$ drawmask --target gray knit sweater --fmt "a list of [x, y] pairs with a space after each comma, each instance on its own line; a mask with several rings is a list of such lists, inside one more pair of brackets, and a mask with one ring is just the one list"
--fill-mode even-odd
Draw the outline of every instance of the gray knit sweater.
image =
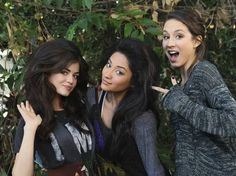
[[172, 87], [163, 100], [163, 106], [172, 113], [171, 116], [172, 123], [176, 132], [176, 176], [236, 176], [236, 102], [224, 82], [216, 67], [207, 61], [200, 61], [193, 69], [189, 79], [183, 87], [177, 85]]

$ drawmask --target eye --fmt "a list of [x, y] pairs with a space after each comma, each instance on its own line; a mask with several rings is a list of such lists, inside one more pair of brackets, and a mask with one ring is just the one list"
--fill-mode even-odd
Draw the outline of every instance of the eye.
[[119, 75], [124, 75], [124, 72], [120, 70], [116, 70], [116, 74]]
[[169, 39], [169, 36], [165, 35], [163, 35], [163, 40], [165, 40]]
[[109, 62], [107, 62], [106, 66], [107, 68], [111, 68], [111, 63]]
[[177, 34], [176, 37], [178, 39], [180, 39], [184, 37], [182, 34]]
[[60, 72], [64, 75], [67, 75], [68, 73], [68, 71], [64, 70], [63, 70]]
[[78, 79], [79, 75], [80, 74], [75, 74], [72, 76], [76, 79]]

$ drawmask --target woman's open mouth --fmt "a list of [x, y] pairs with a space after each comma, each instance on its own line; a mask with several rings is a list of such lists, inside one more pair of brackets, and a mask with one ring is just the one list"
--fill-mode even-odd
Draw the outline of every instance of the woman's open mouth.
[[176, 62], [178, 55], [179, 57], [179, 52], [175, 51], [168, 51], [167, 54], [168, 52], [168, 57], [171, 63], [172, 62]]

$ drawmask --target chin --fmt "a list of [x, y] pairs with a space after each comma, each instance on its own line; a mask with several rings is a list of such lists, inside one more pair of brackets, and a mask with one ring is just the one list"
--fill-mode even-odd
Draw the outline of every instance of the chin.
[[175, 63], [170, 63], [171, 67], [171, 68], [176, 69], [180, 68], [180, 66]]
[[60, 95], [66, 97], [70, 95], [70, 93], [65, 92], [67, 93], [63, 92], [65, 93], [60, 93]]
[[100, 87], [102, 90], [107, 91], [109, 90], [107, 87], [102, 84]]

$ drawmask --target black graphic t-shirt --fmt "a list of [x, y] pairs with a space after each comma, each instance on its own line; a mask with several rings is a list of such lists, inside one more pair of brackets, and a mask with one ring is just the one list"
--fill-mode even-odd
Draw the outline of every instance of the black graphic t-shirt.
[[[58, 111], [60, 112], [55, 112], [56, 124], [55, 128], [53, 130], [49, 135], [49, 140], [43, 141], [36, 136], [35, 141], [35, 145], [34, 149], [35, 155], [35, 162], [36, 162], [43, 167], [49, 169], [59, 167], [65, 164], [69, 164], [81, 162], [82, 164], [86, 162], [88, 163], [91, 159], [92, 147], [92, 141], [91, 134], [88, 127], [85, 123], [81, 123], [81, 127], [77, 127], [66, 115], [64, 111]], [[19, 152], [23, 137], [24, 131], [24, 125], [25, 123], [23, 119], [21, 119], [17, 128], [15, 138], [14, 145], [14, 149], [15, 153]]]

